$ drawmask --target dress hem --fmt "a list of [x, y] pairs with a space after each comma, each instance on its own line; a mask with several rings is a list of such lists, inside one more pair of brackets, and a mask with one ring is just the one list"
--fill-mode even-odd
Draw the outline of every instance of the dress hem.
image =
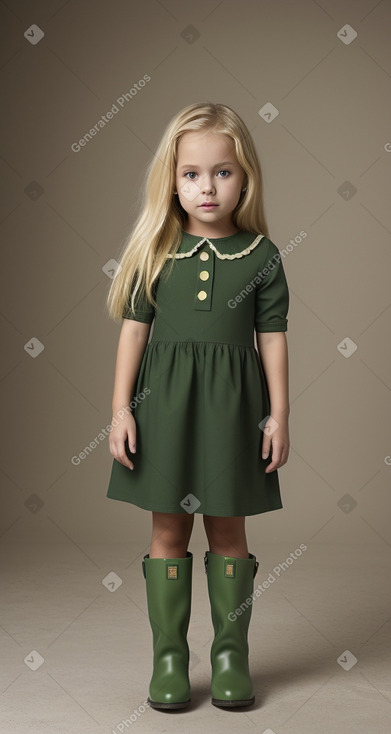
[[167, 509], [167, 506], [163, 507], [158, 507], [154, 504], [153, 508], [138, 504], [133, 501], [107, 494], [106, 498], [126, 502], [139, 508], [149, 512], [160, 512], [170, 514], [196, 514], [220, 517], [246, 517], [265, 513], [284, 508], [282, 502], [280, 505], [262, 510], [244, 512], [240, 512], [233, 514], [227, 514], [217, 510], [213, 511], [214, 510], [203, 511], [199, 508], [190, 513], [185, 510], [182, 512], [178, 511], [177, 505], [172, 509]]

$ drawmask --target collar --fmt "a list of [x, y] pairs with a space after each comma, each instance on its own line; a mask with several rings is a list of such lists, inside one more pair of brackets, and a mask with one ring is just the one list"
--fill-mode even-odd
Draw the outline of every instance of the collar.
[[219, 259], [228, 259], [230, 260], [242, 257], [249, 254], [259, 243], [266, 236], [262, 234], [255, 235], [254, 233], [244, 230], [240, 230], [233, 235], [221, 238], [212, 238], [202, 237], [187, 233], [182, 228], [182, 236], [180, 244], [175, 254], [170, 253], [165, 257], [180, 259], [193, 256], [205, 243], [213, 251]]

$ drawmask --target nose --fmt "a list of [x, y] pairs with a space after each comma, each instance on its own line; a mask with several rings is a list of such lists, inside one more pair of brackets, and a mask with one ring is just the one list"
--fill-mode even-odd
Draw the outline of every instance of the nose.
[[214, 189], [214, 187], [211, 181], [206, 180], [205, 179], [201, 188], [202, 193], [209, 193], [213, 191]]

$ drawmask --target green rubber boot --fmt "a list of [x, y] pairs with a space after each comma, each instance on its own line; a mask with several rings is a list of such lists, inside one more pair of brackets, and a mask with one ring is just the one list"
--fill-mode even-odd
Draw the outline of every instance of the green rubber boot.
[[188, 672], [189, 660], [189, 649], [187, 641], [187, 634], [190, 617], [192, 582], [192, 569], [193, 555], [188, 550], [185, 558], [150, 558], [148, 554], [144, 556], [142, 564], [146, 585], [148, 613], [153, 635], [153, 674], [150, 682], [148, 702], [151, 707], [161, 709], [176, 709], [186, 707], [190, 701], [190, 685]]
[[252, 607], [253, 580], [259, 565], [254, 555], [250, 554], [248, 559], [223, 556], [206, 551], [204, 561], [207, 578], [212, 620], [215, 635], [210, 654], [212, 669], [212, 704], [219, 707], [249, 706], [253, 704], [255, 700], [252, 683], [249, 672], [248, 654], [249, 650], [247, 637]]

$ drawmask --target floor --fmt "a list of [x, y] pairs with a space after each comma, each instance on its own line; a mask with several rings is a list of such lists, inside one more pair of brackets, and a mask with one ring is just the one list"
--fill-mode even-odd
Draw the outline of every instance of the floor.
[[391, 553], [382, 545], [329, 545], [317, 543], [300, 552], [290, 545], [260, 543], [250, 549], [261, 563], [254, 582], [263, 592], [254, 599], [249, 633], [250, 667], [256, 695], [255, 706], [239, 711], [221, 710], [211, 705], [209, 652], [213, 634], [203, 561], [204, 546], [189, 544], [194, 557], [192, 612], [188, 637], [191, 654], [190, 675], [193, 701], [188, 709], [168, 712], [156, 711], [145, 705], [151, 671], [152, 636], [146, 611], [145, 584], [140, 561], [149, 548], [133, 544], [92, 545], [58, 544], [1, 544], [1, 614], [0, 729], [3, 734], [27, 732], [58, 734], [117, 734], [131, 730], [139, 732], [185, 732], [223, 734], [247, 732], [262, 734], [385, 734], [391, 730], [391, 667], [390, 662], [391, 602], [390, 587]]

